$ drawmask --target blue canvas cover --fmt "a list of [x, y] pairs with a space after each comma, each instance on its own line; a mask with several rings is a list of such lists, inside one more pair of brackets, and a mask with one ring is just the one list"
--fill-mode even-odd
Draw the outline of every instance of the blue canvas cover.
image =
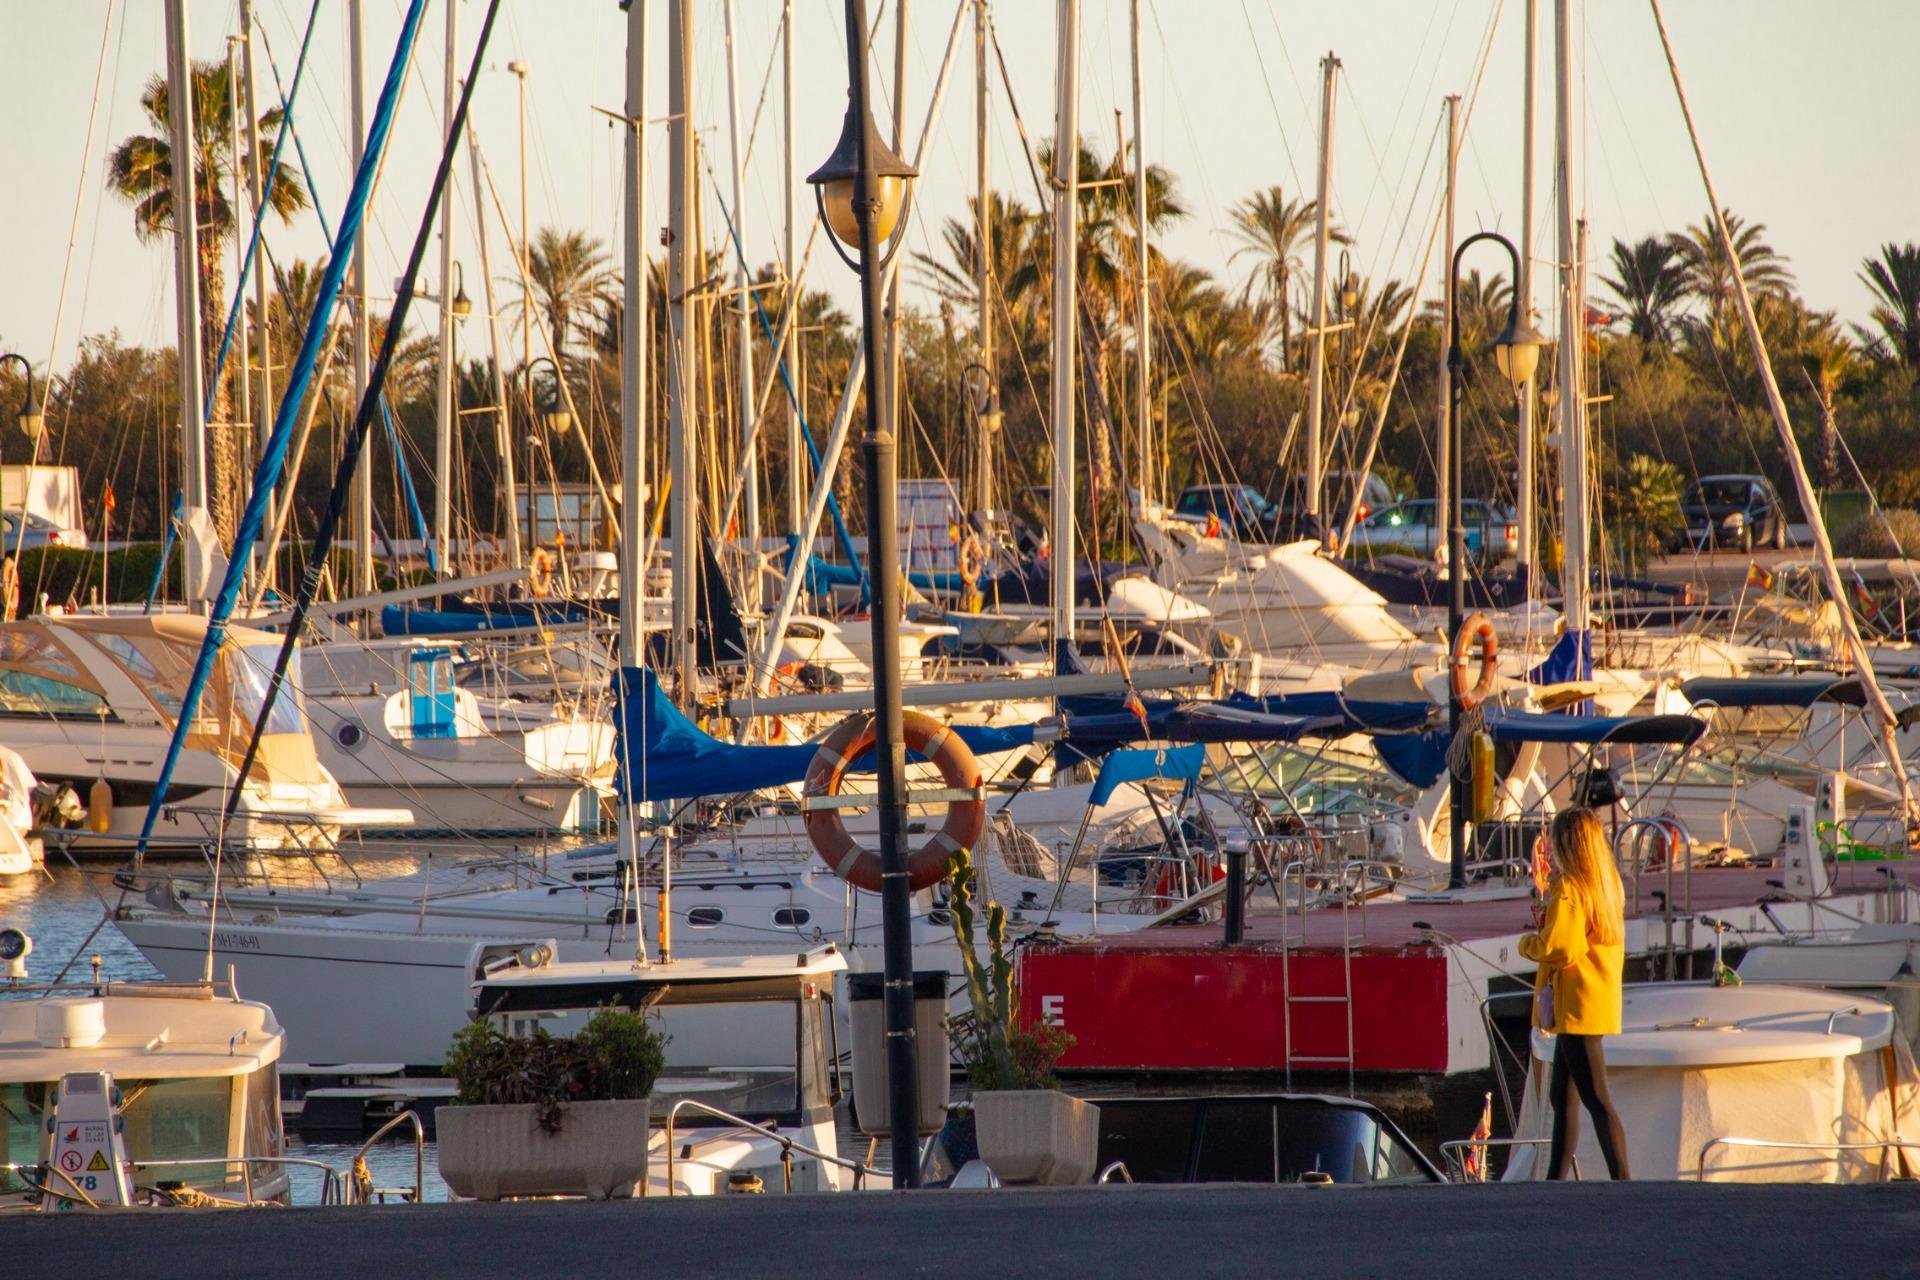
[[1089, 806], [1105, 805], [1120, 785], [1159, 778], [1195, 782], [1200, 776], [1205, 764], [1205, 749], [1200, 744], [1179, 747], [1135, 748], [1114, 751], [1105, 758], [1089, 798]]

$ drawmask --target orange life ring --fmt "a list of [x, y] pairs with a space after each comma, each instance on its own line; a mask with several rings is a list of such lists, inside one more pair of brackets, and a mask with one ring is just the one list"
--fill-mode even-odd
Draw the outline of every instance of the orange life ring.
[[554, 556], [544, 548], [535, 548], [530, 563], [529, 588], [535, 598], [545, 598], [551, 593], [555, 563]]
[[969, 587], [975, 585], [985, 570], [985, 555], [983, 546], [976, 535], [969, 533], [960, 544], [958, 552], [958, 568], [960, 576]]
[[[1463, 707], [1471, 708], [1485, 701], [1494, 691], [1497, 667], [1498, 643], [1493, 621], [1484, 613], [1476, 611], [1465, 618], [1453, 639], [1449, 672], [1452, 691]], [[1470, 647], [1477, 638], [1479, 646], [1480, 668], [1477, 682], [1470, 687], [1467, 683], [1467, 666]]]
[[[951, 726], [922, 713], [908, 711], [902, 716], [906, 748], [936, 766], [946, 787], [975, 791], [974, 797], [948, 804], [942, 828], [908, 856], [909, 886], [916, 891], [940, 882], [948, 874], [949, 860], [956, 851], [974, 848], [986, 829], [986, 803], [979, 791], [984, 782], [976, 757]], [[820, 808], [805, 811], [804, 822], [811, 844], [836, 875], [857, 887], [878, 893], [883, 885], [879, 852], [862, 847], [849, 833], [838, 808]], [[805, 776], [803, 795], [809, 798], [836, 796], [849, 767], [876, 744], [874, 717], [863, 712], [840, 722], [823, 740]]]

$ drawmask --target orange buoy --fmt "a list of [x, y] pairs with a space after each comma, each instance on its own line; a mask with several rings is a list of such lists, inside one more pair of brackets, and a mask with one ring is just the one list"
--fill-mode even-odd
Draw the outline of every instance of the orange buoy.
[[[948, 802], [942, 828], [908, 856], [909, 885], [916, 891], [945, 879], [953, 853], [974, 847], [985, 830], [986, 814], [982, 774], [975, 755], [952, 727], [920, 712], [907, 712], [902, 716], [906, 748], [936, 766], [946, 787], [971, 791], [971, 798]], [[881, 889], [881, 862], [878, 852], [862, 846], [849, 834], [839, 808], [809, 808], [803, 818], [810, 841], [823, 860], [841, 878], [858, 887], [876, 892]], [[822, 742], [806, 774], [803, 795], [810, 799], [836, 796], [852, 763], [874, 747], [876, 739], [873, 715], [862, 713], [840, 722]]]

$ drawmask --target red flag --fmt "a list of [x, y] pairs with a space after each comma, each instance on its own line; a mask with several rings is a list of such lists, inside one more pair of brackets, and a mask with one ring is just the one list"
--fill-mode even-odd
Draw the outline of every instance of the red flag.
[[1150, 732], [1149, 716], [1147, 709], [1143, 701], [1136, 692], [1129, 690], [1127, 696], [1123, 702], [1123, 708], [1138, 719], [1144, 732]]
[[1471, 1145], [1465, 1149], [1462, 1167], [1466, 1180], [1483, 1182], [1487, 1180], [1488, 1172], [1487, 1162], [1488, 1150], [1486, 1144], [1492, 1135], [1492, 1117], [1491, 1092], [1486, 1092], [1482, 1114], [1470, 1138]]
[[1205, 528], [1205, 536], [1212, 538], [1220, 537], [1222, 532], [1222, 525], [1217, 513], [1210, 512], [1207, 517]]

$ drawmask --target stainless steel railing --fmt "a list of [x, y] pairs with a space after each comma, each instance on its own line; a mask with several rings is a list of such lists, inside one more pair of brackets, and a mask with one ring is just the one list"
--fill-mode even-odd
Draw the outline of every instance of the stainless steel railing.
[[679, 1113], [686, 1109], [693, 1109], [780, 1143], [785, 1191], [792, 1191], [792, 1157], [796, 1151], [853, 1172], [855, 1191], [864, 1189], [866, 1176], [881, 1172], [868, 1164], [857, 1162], [813, 1148], [771, 1128], [745, 1119], [693, 1099], [680, 1099], [670, 1108], [665, 1124], [667, 1196], [675, 1195], [677, 1152], [675, 1126]]

